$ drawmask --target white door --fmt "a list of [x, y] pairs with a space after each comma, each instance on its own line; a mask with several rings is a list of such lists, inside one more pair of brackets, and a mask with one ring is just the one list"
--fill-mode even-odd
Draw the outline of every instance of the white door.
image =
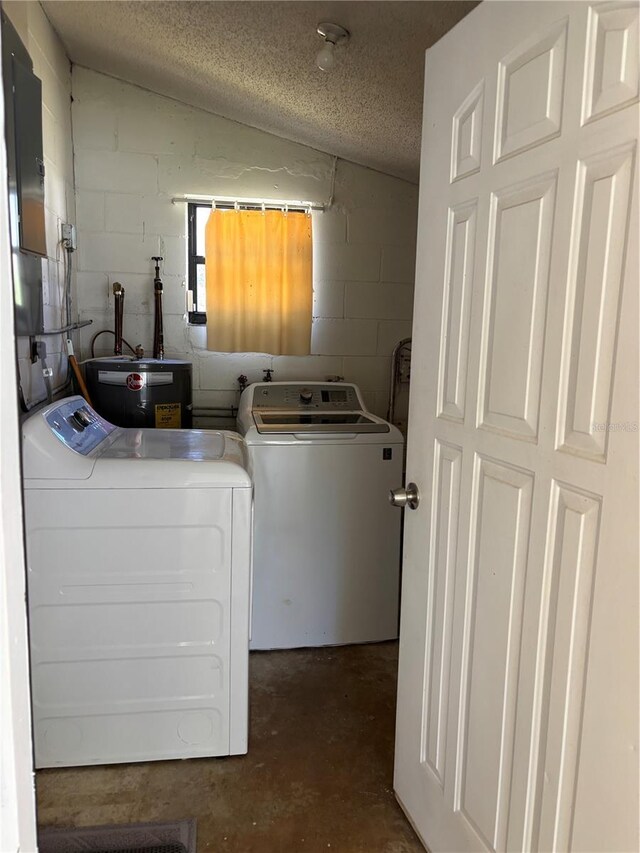
[[638, 3], [484, 2], [427, 53], [407, 479], [419, 484], [421, 503], [406, 515], [395, 777], [395, 793], [430, 851], [527, 850], [638, 850], [638, 213], [636, 142], [638, 127]]

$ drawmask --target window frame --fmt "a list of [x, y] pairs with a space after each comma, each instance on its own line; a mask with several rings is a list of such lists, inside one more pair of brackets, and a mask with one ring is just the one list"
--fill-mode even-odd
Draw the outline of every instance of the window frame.
[[187, 210], [188, 235], [188, 291], [191, 295], [191, 304], [196, 306], [196, 310], [189, 310], [188, 315], [188, 322], [192, 325], [206, 325], [206, 310], [201, 310], [197, 303], [197, 272], [199, 266], [205, 267], [205, 256], [197, 254], [197, 227], [196, 223], [197, 213], [197, 208], [211, 208], [210, 204], [189, 201]]

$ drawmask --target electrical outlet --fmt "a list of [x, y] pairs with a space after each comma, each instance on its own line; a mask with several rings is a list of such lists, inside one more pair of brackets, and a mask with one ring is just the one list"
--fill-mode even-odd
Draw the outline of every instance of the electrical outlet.
[[76, 228], [74, 224], [62, 223], [61, 228], [61, 238], [65, 248], [69, 251], [75, 251], [77, 247], [76, 238]]

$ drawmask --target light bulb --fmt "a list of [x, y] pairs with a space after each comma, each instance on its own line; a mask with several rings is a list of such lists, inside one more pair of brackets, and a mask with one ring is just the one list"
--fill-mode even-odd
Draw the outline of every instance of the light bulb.
[[318, 53], [316, 59], [317, 67], [323, 71], [328, 71], [332, 69], [335, 63], [334, 50], [335, 46], [333, 42], [326, 40], [323, 46]]

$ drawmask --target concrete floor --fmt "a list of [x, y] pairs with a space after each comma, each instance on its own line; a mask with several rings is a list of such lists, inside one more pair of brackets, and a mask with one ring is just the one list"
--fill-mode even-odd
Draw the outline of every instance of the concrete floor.
[[337, 853], [410, 853], [424, 850], [396, 802], [392, 789], [397, 643], [251, 654], [251, 726], [248, 756], [38, 771], [37, 776], [38, 813], [40, 826], [81, 826], [197, 818], [198, 853], [209, 851], [232, 853], [326, 853], [328, 848]]

